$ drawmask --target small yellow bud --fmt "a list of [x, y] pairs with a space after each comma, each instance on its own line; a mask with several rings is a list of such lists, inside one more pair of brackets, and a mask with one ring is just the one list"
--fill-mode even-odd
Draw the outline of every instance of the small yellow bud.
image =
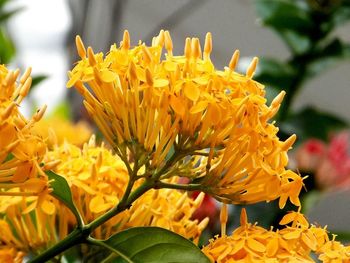
[[286, 94], [286, 92], [285, 91], [281, 91], [273, 100], [271, 103], [271, 107], [276, 108], [274, 107], [279, 107], [282, 102], [284, 97]]
[[198, 58], [200, 58], [201, 54], [201, 49], [200, 42], [198, 38], [193, 38], [192, 41], [192, 56], [197, 59]]
[[191, 56], [192, 51], [191, 50], [191, 40], [188, 36], [185, 41], [184, 54], [187, 59], [189, 59]]
[[81, 38], [79, 37], [81, 36], [77, 35], [75, 40], [78, 54], [81, 59], [87, 58], [86, 57], [86, 50]]
[[122, 48], [125, 50], [128, 50], [130, 47], [130, 36], [128, 31], [126, 30], [125, 29], [123, 36], [122, 44]]
[[239, 50], [235, 50], [235, 51], [232, 56], [230, 61], [229, 66], [230, 70], [234, 71], [238, 63], [240, 55], [240, 51]]
[[164, 33], [165, 41], [165, 48], [168, 52], [169, 55], [172, 55], [173, 45], [173, 44], [169, 31], [165, 31]]
[[1, 119], [3, 120], [7, 119], [11, 114], [13, 109], [15, 108], [16, 104], [17, 103], [11, 102], [7, 107], [3, 113], [2, 112]]
[[205, 39], [204, 52], [204, 59], [210, 59], [210, 55], [212, 51], [212, 36], [210, 32], [209, 31], [206, 35]]
[[27, 79], [30, 75], [32, 70], [32, 68], [30, 67], [28, 67], [20, 79], [20, 83], [23, 84]]
[[95, 66], [97, 63], [97, 61], [96, 61], [94, 53], [92, 48], [90, 47], [88, 47], [88, 57], [89, 63], [91, 66]]
[[37, 110], [36, 114], [33, 116], [33, 120], [36, 122], [37, 122], [41, 119], [42, 119], [43, 116], [47, 108], [47, 105], [44, 105], [41, 109]]
[[25, 97], [28, 93], [30, 89], [32, 82], [32, 78], [30, 77], [28, 77], [21, 88], [19, 94], [21, 95], [19, 96]]
[[282, 151], [286, 151], [293, 145], [296, 140], [296, 138], [297, 138], [295, 134], [294, 134], [290, 136], [287, 140], [282, 143], [281, 148]]
[[256, 57], [254, 57], [246, 72], [246, 76], [249, 78], [252, 78], [256, 69], [258, 61], [258, 58]]

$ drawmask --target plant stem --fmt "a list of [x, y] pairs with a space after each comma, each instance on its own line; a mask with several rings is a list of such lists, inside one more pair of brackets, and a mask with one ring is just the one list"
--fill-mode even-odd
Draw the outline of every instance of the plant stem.
[[202, 185], [198, 184], [181, 184], [167, 183], [160, 181], [158, 181], [155, 186], [155, 189], [165, 188], [172, 189], [184, 190], [189, 191], [193, 191], [202, 190]]
[[124, 210], [129, 208], [133, 201], [134, 201], [143, 194], [152, 188], [153, 188], [153, 184], [149, 181], [146, 180], [142, 185], [132, 192], [128, 198], [125, 202], [121, 202], [116, 206], [112, 209], [107, 212], [90, 223], [86, 225], [86, 228], [89, 229], [90, 233], [98, 227], [107, 221], [111, 218]]
[[75, 245], [82, 243], [86, 237], [84, 235], [84, 231], [78, 228], [76, 228], [67, 236], [62, 240], [50, 248], [48, 249], [43, 253], [39, 255], [33, 259], [28, 262], [33, 263], [38, 263], [45, 262], [53, 258], [63, 252], [67, 249]]
[[91, 238], [90, 235], [94, 230], [113, 217], [123, 211], [129, 208], [133, 202], [146, 192], [152, 188], [156, 189], [163, 188], [178, 189], [190, 191], [198, 190], [202, 189], [199, 184], [172, 184], [159, 181], [160, 176], [166, 172], [172, 165], [188, 154], [184, 152], [178, 152], [173, 155], [163, 168], [152, 177], [146, 178], [142, 185], [141, 185], [132, 192], [131, 193], [135, 180], [137, 180], [137, 164], [133, 171], [129, 165], [129, 171], [130, 179], [123, 197], [118, 204], [110, 210], [93, 221], [86, 225], [80, 225], [75, 229], [65, 238], [29, 262], [34, 263], [45, 262], [53, 258], [73, 246], [81, 243], [88, 242], [98, 244], [97, 240]]
[[96, 219], [90, 223], [86, 225], [81, 228], [77, 228], [72, 231], [69, 235], [47, 250], [33, 259], [28, 262], [32, 263], [38, 263], [45, 262], [58, 255], [73, 246], [85, 242], [91, 233], [98, 227], [107, 221], [114, 216], [123, 211], [129, 208], [132, 203], [139, 197], [150, 189], [154, 187], [154, 181], [146, 181], [126, 198], [122, 201], [115, 207]]

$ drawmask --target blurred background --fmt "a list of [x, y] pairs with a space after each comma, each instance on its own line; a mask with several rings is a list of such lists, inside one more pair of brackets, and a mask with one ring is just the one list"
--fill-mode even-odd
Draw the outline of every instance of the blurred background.
[[[59, 112], [62, 116], [76, 121], [84, 116], [79, 96], [72, 90], [66, 89], [67, 73], [77, 59], [74, 40], [77, 33], [81, 36], [86, 46], [92, 46], [95, 52], [108, 51], [111, 43], [120, 43], [124, 28], [129, 30], [133, 45], [141, 40], [149, 44], [153, 36], [158, 35], [160, 28], [169, 30], [174, 42], [175, 54], [181, 54], [186, 36], [197, 36], [203, 41], [207, 31], [213, 33], [213, 48], [212, 59], [218, 69], [222, 69], [229, 61], [234, 50], [239, 49], [242, 55], [238, 70], [244, 73], [252, 58], [258, 55], [260, 62], [255, 78], [266, 85], [267, 96], [269, 101], [281, 90], [287, 90], [287, 95], [276, 123], [281, 128], [280, 137], [285, 138], [294, 132], [300, 137], [291, 157], [291, 167], [304, 175], [309, 175], [305, 182], [308, 191], [303, 193], [303, 207], [311, 222], [317, 222], [336, 232], [345, 239], [349, 239], [350, 203], [350, 145], [348, 126], [350, 119], [350, 6], [350, 0], [176, 0], [57, 0], [53, 1], [37, 0], [0, 0], [0, 60], [11, 67], [24, 69], [29, 66], [33, 67], [34, 87], [24, 108], [28, 113], [42, 104], [48, 104], [49, 115]], [[258, 205], [248, 208], [251, 221], [258, 220], [260, 224], [277, 225], [280, 214], [275, 203]], [[218, 211], [217, 204], [208, 198], [199, 216], [216, 216]], [[237, 224], [237, 211], [232, 208], [232, 224]]]

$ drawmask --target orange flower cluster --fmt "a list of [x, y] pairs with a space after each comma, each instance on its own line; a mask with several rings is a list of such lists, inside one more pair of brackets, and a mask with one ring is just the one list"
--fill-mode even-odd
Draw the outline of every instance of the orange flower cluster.
[[46, 108], [45, 106], [39, 110], [28, 120], [19, 112], [19, 105], [27, 94], [31, 86], [32, 78], [30, 77], [31, 69], [28, 69], [23, 75], [17, 83], [16, 80], [20, 73], [19, 70], [10, 71], [4, 66], [0, 64], [0, 161], [0, 196], [26, 196], [37, 195], [48, 190], [47, 179], [45, 175], [42, 171], [46, 167], [40, 167], [40, 164], [46, 151], [46, 145], [42, 138], [32, 133], [32, 126], [42, 118]]
[[[94, 137], [91, 137], [89, 143], [84, 145], [82, 150], [72, 144], [66, 143], [60, 146], [56, 146], [53, 150], [49, 152], [45, 158], [46, 161], [57, 160], [61, 161], [54, 171], [66, 178], [70, 186], [76, 206], [82, 215], [85, 222], [90, 222], [113, 207], [116, 206], [123, 196], [128, 182], [128, 172], [125, 165], [118, 156], [114, 155], [103, 146], [96, 147]], [[193, 200], [188, 195], [177, 190], [163, 189], [158, 190], [151, 190], [147, 192], [134, 202], [131, 208], [119, 214], [106, 223], [101, 227], [97, 228], [94, 234], [97, 238], [107, 238], [112, 234], [131, 227], [140, 226], [159, 226], [173, 231], [197, 242], [202, 231], [206, 226], [208, 222], [207, 218], [200, 222], [191, 219], [192, 215], [202, 202], [204, 194], [201, 194], [197, 199]], [[74, 221], [74, 216], [70, 213], [70, 217], [66, 214], [67, 221], [65, 230], [60, 230], [66, 233]], [[177, 180], [177, 178], [173, 178], [172, 181]], [[141, 182], [135, 185], [136, 188]]]
[[[216, 70], [210, 58], [212, 47], [212, 40], [210, 32], [206, 36], [203, 52], [198, 38], [186, 38], [184, 55], [178, 56], [173, 55], [173, 44], [168, 31], [161, 31], [159, 35], [153, 39], [151, 47], [142, 43], [131, 49], [129, 35], [126, 30], [119, 48], [114, 44], [106, 56], [101, 53], [95, 54], [91, 47], [86, 50], [80, 38], [76, 39], [77, 49], [81, 59], [69, 74], [68, 87], [75, 86], [85, 99], [84, 105], [118, 155], [124, 155], [127, 147], [133, 156], [137, 154], [140, 161], [139, 167], [147, 166], [151, 174], [160, 170], [164, 173], [159, 175], [160, 179], [177, 174], [194, 179], [201, 184], [200, 189], [223, 201], [233, 203], [251, 203], [274, 200], [280, 197], [280, 207], [284, 206], [288, 197], [294, 205], [300, 206], [298, 196], [303, 184], [300, 176], [293, 172], [285, 169], [288, 161], [287, 152], [296, 139], [295, 134], [283, 142], [279, 140], [276, 134], [278, 130], [270, 120], [277, 112], [285, 93], [281, 92], [268, 107], [266, 103], [264, 87], [252, 79], [257, 62], [257, 57], [253, 60], [245, 75], [240, 75], [234, 71], [238, 62], [239, 52], [234, 53], [228, 67], [223, 71]], [[167, 52], [164, 60], [162, 56], [163, 46]]]
[[224, 235], [215, 239], [210, 240], [210, 244], [203, 248], [203, 252], [214, 262], [222, 263], [227, 262], [267, 262], [271, 263], [296, 262], [315, 262], [310, 255], [317, 254], [319, 259], [324, 263], [336, 262], [343, 263], [350, 262], [350, 246], [344, 246], [340, 243], [334, 240], [330, 240], [326, 229], [309, 224], [304, 215], [299, 212], [290, 212], [283, 217], [280, 224], [286, 226], [283, 229], [274, 231], [265, 229], [254, 224], [248, 223], [245, 210], [243, 209], [241, 215], [241, 226], [234, 230], [231, 236]]

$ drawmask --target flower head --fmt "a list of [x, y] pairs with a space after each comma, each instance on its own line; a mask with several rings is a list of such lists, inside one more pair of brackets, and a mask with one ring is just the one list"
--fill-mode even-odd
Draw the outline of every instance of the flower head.
[[46, 106], [39, 110], [28, 120], [19, 112], [19, 105], [28, 92], [30, 88], [32, 80], [30, 76], [31, 69], [29, 69], [23, 74], [18, 83], [16, 80], [19, 75], [19, 70], [10, 71], [4, 66], [0, 64], [0, 160], [0, 196], [19, 195], [37, 195], [48, 188], [47, 183], [47, 179], [40, 164], [46, 151], [46, 144], [42, 138], [33, 134], [32, 130], [32, 126], [41, 119], [45, 111]]
[[[128, 181], [128, 171], [123, 161], [117, 156], [103, 146], [96, 146], [93, 136], [89, 142], [81, 149], [73, 145], [66, 142], [60, 146], [56, 146], [53, 150], [47, 153], [46, 160], [60, 160], [61, 162], [55, 167], [54, 171], [66, 178], [71, 188], [75, 203], [82, 215], [85, 222], [91, 222], [99, 216], [118, 204], [122, 198], [126, 189]], [[157, 226], [165, 228], [197, 241], [202, 231], [208, 222], [207, 217], [200, 222], [192, 219], [192, 216], [201, 203], [204, 197], [203, 193], [194, 200], [185, 192], [181, 192], [177, 190], [165, 189], [151, 190], [147, 192], [134, 202], [132, 206], [127, 210], [119, 214], [97, 229], [94, 234], [97, 238], [107, 238], [112, 234], [131, 227], [140, 226]], [[65, 217], [68, 219], [67, 228], [74, 222], [73, 214]], [[136, 187], [141, 184], [142, 179], [139, 180], [141, 181], [134, 186]], [[171, 178], [172, 182], [178, 178]]]
[[[278, 111], [285, 92], [281, 92], [270, 105], [266, 105], [264, 86], [252, 79], [258, 60], [254, 58], [245, 75], [240, 75], [234, 71], [238, 62], [239, 52], [234, 53], [228, 67], [222, 71], [216, 70], [210, 58], [212, 47], [212, 40], [210, 32], [206, 36], [203, 52], [198, 38], [186, 38], [184, 55], [174, 56], [172, 42], [169, 32], [162, 30], [158, 36], [153, 39], [151, 47], [142, 43], [131, 49], [129, 34], [126, 30], [120, 46], [113, 45], [106, 57], [101, 53], [95, 54], [91, 47], [86, 50], [80, 38], [76, 38], [78, 51], [81, 59], [69, 74], [68, 87], [75, 86], [85, 99], [84, 105], [118, 155], [125, 155], [127, 148], [132, 156], [142, 160], [141, 164], [147, 166], [149, 174], [164, 172], [157, 177], [161, 179], [177, 175], [191, 178], [200, 184], [200, 189], [222, 201], [234, 203], [251, 203], [274, 200], [282, 195], [286, 197], [279, 203], [282, 208], [289, 197], [294, 205], [299, 205], [298, 195], [303, 185], [299, 175], [285, 169], [288, 161], [287, 152], [296, 139], [295, 134], [284, 142], [278, 140], [277, 133], [278, 129], [270, 120]], [[166, 50], [165, 60], [161, 57], [163, 46]]]
[[292, 224], [280, 230], [267, 230], [256, 225], [248, 223], [246, 214], [243, 208], [241, 216], [241, 226], [234, 230], [231, 236], [223, 235], [211, 240], [209, 244], [203, 248], [203, 252], [214, 262], [284, 262], [314, 262], [312, 258], [313, 253], [317, 254], [322, 262], [349, 262], [350, 259], [349, 248], [336, 241], [329, 241], [327, 231], [323, 228], [317, 227], [309, 224], [304, 216], [299, 212], [291, 212], [284, 216], [280, 223], [281, 225]]
[[46, 119], [44, 119], [37, 123], [33, 128], [33, 132], [43, 138], [48, 138], [47, 142], [48, 146], [52, 146], [56, 144], [62, 144], [65, 140], [73, 144], [78, 146], [82, 146], [86, 142], [88, 141], [92, 134], [92, 130], [86, 122], [82, 121], [76, 122], [78, 123], [73, 123], [61, 117], [52, 116]]

